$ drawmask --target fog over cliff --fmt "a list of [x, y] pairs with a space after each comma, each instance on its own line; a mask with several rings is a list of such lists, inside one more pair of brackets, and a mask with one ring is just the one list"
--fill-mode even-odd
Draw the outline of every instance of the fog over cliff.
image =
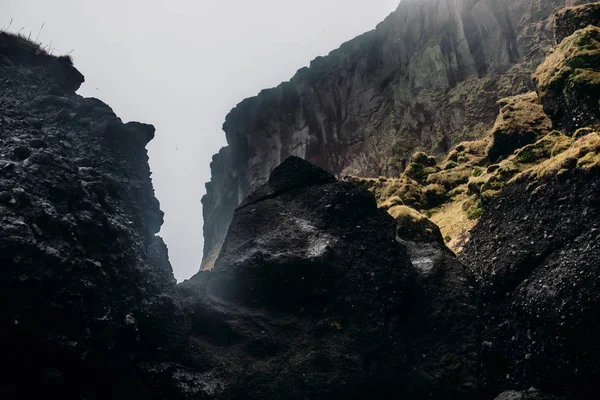
[[157, 130], [156, 138], [149, 146], [150, 162], [157, 196], [166, 215], [161, 234], [167, 243], [176, 277], [180, 280], [189, 277], [198, 270], [202, 256], [202, 209], [200, 200], [205, 191], [203, 183], [210, 180], [209, 164], [212, 156], [226, 142], [221, 126], [228, 112], [244, 98], [256, 95], [261, 89], [274, 86], [287, 79], [317, 56], [324, 55], [344, 42], [373, 28], [398, 6], [398, 0], [308, 0], [301, 3], [289, 0], [224, 1], [220, 0], [176, 0], [167, 2], [155, 0], [54, 0], [3, 0], [0, 5], [0, 27], [37, 38], [57, 54], [71, 53], [86, 80], [78, 93], [99, 98], [109, 104], [124, 121], [139, 120], [154, 124]]

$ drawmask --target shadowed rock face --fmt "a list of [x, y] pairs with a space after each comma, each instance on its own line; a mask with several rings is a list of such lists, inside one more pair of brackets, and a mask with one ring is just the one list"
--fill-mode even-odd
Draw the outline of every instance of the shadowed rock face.
[[215, 156], [211, 164], [212, 178], [203, 201], [205, 239], [203, 269], [210, 269], [214, 264], [235, 208], [251, 192], [266, 182], [271, 171], [290, 155], [301, 157], [336, 174], [364, 176], [398, 176], [398, 167], [418, 148], [443, 155], [457, 142], [481, 137], [492, 125], [498, 112], [497, 99], [533, 90], [531, 73], [553, 43], [552, 15], [558, 8], [586, 1], [543, 0], [459, 0], [403, 0], [397, 10], [374, 30], [346, 43], [326, 57], [319, 57], [307, 68], [302, 69], [289, 81], [240, 103], [227, 117], [223, 128], [229, 145]]
[[27, 45], [11, 35], [0, 34], [0, 290], [3, 299], [0, 306], [1, 351], [7, 368], [0, 378], [0, 398], [31, 398], [37, 391], [61, 398], [110, 398], [131, 393], [132, 359], [137, 359], [145, 344], [139, 333], [149, 305], [157, 294], [170, 290], [175, 284], [164, 243], [155, 234], [159, 231], [163, 216], [153, 192], [145, 147], [154, 134], [153, 126], [136, 123], [123, 124], [108, 106], [96, 99], [86, 99], [73, 93], [83, 81], [83, 76], [66, 60], [31, 52]]

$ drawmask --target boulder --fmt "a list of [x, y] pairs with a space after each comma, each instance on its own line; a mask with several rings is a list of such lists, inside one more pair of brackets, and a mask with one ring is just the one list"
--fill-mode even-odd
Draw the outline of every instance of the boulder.
[[411, 398], [474, 398], [478, 386], [476, 376], [476, 310], [469, 286], [468, 273], [442, 245], [432, 243], [411, 254], [408, 243], [396, 238], [396, 220], [377, 207], [374, 197], [359, 184], [335, 181], [332, 176], [298, 158], [289, 158], [273, 171], [268, 182], [242, 203], [236, 211], [221, 252], [212, 272], [202, 272], [181, 287], [186, 302], [192, 303], [192, 336], [201, 338], [203, 351], [217, 360], [218, 370], [228, 371], [219, 399], [248, 399], [269, 398], [312, 399]]

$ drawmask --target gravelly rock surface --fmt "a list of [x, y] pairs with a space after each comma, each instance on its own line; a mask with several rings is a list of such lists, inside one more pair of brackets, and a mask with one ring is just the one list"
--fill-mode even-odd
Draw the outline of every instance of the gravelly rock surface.
[[564, 398], [550, 395], [542, 393], [536, 390], [530, 390], [524, 392], [512, 391], [504, 392], [494, 400], [564, 400]]
[[597, 398], [600, 373], [597, 361], [600, 357], [600, 348], [597, 341], [600, 330], [598, 323], [600, 304], [598, 285], [600, 278], [600, 182], [597, 175], [576, 175], [560, 182], [551, 182], [534, 193], [523, 184], [509, 186], [500, 197], [490, 204], [472, 235], [472, 239], [461, 255], [461, 261], [473, 271], [481, 294], [483, 310], [483, 363], [486, 367], [488, 384], [495, 388], [507, 389], [531, 385], [551, 393], [565, 394], [572, 398]]

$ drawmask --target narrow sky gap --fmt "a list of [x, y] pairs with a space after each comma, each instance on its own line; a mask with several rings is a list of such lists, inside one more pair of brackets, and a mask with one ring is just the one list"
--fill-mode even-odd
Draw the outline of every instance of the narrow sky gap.
[[86, 82], [78, 93], [85, 96], [96, 97], [109, 104], [124, 121], [134, 120], [155, 124], [158, 137], [148, 146], [155, 190], [167, 217], [160, 235], [166, 240], [177, 280], [188, 278], [199, 269], [202, 251], [202, 212], [200, 200], [205, 191], [204, 183], [210, 180], [210, 159], [226, 142], [221, 126], [227, 113], [242, 100], [292, 77], [295, 72], [317, 56], [326, 54], [344, 42], [373, 28], [398, 6], [399, 0], [307, 0], [300, 3], [290, 0], [102, 0], [2, 0], [0, 7], [0, 27], [36, 37], [56, 54], [72, 54], [77, 68], [86, 76]]

